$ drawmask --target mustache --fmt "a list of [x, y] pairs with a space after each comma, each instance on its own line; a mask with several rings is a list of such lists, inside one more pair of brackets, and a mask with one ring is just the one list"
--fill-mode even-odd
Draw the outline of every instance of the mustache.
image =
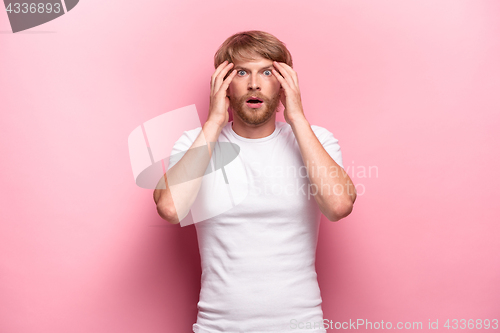
[[249, 98], [254, 97], [258, 98], [265, 102], [268, 102], [272, 99], [260, 94], [252, 93], [247, 95], [240, 97], [242, 98], [238, 98], [238, 101], [247, 101]]

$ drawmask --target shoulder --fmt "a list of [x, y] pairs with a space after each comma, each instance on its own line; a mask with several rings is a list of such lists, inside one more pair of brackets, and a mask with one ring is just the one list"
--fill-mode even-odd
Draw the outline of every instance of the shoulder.
[[180, 136], [176, 140], [173, 145], [171, 153], [172, 154], [182, 153], [188, 150], [194, 142], [198, 136], [202, 129], [202, 127], [198, 127], [193, 129], [183, 131]]
[[202, 128], [201, 126], [198, 127], [190, 130], [184, 131], [184, 134], [189, 137], [195, 136], [195, 137], [201, 132]]
[[[315, 134], [318, 139], [323, 143], [325, 140], [330, 139], [336, 139], [331, 132], [327, 129], [321, 126], [315, 125], [310, 125], [311, 128]], [[293, 134], [293, 131], [291, 127], [288, 123], [284, 122], [276, 122], [277, 126], [281, 127], [281, 133], [284, 134]]]
[[197, 137], [200, 133], [202, 129], [202, 127], [201, 126], [196, 128], [184, 131], [183, 132], [180, 137], [177, 141], [179, 142], [188, 143], [193, 143]]
[[338, 144], [338, 140], [333, 134], [333, 133], [326, 128], [316, 125], [311, 125], [311, 127], [313, 131], [318, 139], [322, 144], [330, 143], [334, 143]]
[[[311, 129], [312, 129], [316, 136], [322, 143], [328, 139], [333, 139], [337, 140], [329, 130], [321, 126], [315, 125], [310, 125]], [[288, 123], [284, 122], [280, 122], [278, 121], [277, 120], [276, 125], [280, 131], [280, 136], [294, 135], [291, 127]]]
[[194, 142], [202, 129], [201, 126], [193, 129], [183, 131], [179, 138], [174, 143], [170, 153], [168, 169], [172, 168], [182, 157], [187, 152]]
[[313, 131], [318, 137], [320, 136], [324, 136], [330, 134], [332, 134], [329, 130], [323, 127], [316, 125], [311, 125], [311, 127]]

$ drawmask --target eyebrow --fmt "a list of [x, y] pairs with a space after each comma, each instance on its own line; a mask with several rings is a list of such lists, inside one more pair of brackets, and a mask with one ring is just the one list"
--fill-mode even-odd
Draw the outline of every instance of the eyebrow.
[[[234, 70], [240, 69], [248, 71], [250, 70], [242, 66], [239, 66], [239, 65], [234, 67]], [[274, 68], [272, 65], [270, 65], [265, 67], [264, 67], [259, 70], [270, 70]]]

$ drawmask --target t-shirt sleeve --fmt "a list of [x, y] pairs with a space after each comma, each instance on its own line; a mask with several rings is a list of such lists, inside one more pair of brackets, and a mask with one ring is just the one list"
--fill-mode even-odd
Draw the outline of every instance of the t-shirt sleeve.
[[327, 152], [337, 164], [344, 168], [343, 165], [341, 149], [337, 139], [333, 135], [330, 131], [322, 127], [314, 125], [310, 125], [322, 145]]
[[175, 142], [170, 154], [169, 161], [169, 165], [167, 170], [171, 169], [184, 155], [189, 149], [201, 131], [201, 127], [191, 130], [183, 132], [179, 139]]

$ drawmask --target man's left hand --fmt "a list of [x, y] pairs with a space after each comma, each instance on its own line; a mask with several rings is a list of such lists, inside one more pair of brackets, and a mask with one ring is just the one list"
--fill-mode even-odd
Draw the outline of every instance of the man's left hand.
[[287, 123], [291, 125], [293, 121], [305, 119], [305, 116], [303, 111], [297, 74], [290, 66], [285, 63], [273, 61], [273, 64], [276, 69], [272, 69], [273, 74], [276, 76], [281, 85], [280, 99], [285, 108], [284, 113], [284, 117]]

